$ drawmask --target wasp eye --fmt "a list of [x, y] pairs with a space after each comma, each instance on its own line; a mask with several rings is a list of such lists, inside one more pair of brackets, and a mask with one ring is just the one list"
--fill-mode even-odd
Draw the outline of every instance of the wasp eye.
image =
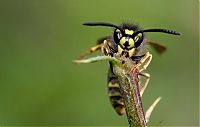
[[121, 31], [118, 29], [116, 29], [113, 34], [114, 40], [116, 44], [120, 44], [119, 43], [123, 35]]

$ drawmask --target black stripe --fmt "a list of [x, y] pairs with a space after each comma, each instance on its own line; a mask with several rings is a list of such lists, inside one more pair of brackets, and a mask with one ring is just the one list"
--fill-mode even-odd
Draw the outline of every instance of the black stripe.
[[114, 101], [117, 101], [123, 99], [122, 96], [110, 96], [110, 99]]
[[120, 93], [121, 95], [120, 88], [116, 87], [109, 87], [108, 89], [109, 93], [113, 94], [116, 93]]
[[120, 108], [118, 107], [123, 108], [124, 108], [124, 105], [120, 104], [116, 104], [118, 103], [114, 104], [113, 105], [114, 108]]
[[107, 80], [108, 84], [110, 82], [113, 84], [118, 83], [118, 79], [116, 77], [112, 77], [108, 76], [108, 82]]

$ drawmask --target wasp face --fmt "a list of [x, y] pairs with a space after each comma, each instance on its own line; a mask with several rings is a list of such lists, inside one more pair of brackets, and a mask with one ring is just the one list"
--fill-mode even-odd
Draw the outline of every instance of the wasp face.
[[120, 55], [125, 55], [127, 57], [132, 57], [134, 55], [135, 51], [135, 49], [139, 47], [143, 40], [143, 33], [137, 32], [138, 31], [136, 27], [132, 28], [128, 28], [127, 26], [122, 26], [122, 29], [115, 29], [114, 31], [114, 35], [113, 35], [115, 43], [118, 45], [118, 53], [122, 54]]

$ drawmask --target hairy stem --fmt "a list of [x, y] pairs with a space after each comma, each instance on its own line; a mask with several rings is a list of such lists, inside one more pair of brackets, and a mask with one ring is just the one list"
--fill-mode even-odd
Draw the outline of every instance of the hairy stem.
[[118, 78], [120, 86], [121, 93], [123, 97], [125, 105], [127, 118], [129, 123], [130, 127], [147, 127], [144, 113], [141, 98], [139, 88], [138, 70], [137, 69], [131, 73], [131, 75], [128, 74], [128, 70], [127, 70], [124, 68], [119, 67], [115, 66], [114, 71], [115, 74], [118, 75]]

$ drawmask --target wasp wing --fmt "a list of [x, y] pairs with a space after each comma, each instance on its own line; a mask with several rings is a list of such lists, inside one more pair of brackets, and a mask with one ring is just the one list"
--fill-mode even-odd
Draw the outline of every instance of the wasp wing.
[[162, 44], [151, 41], [148, 41], [148, 44], [155, 49], [155, 51], [159, 53], [160, 54], [164, 53], [165, 52], [167, 48], [163, 45]]

